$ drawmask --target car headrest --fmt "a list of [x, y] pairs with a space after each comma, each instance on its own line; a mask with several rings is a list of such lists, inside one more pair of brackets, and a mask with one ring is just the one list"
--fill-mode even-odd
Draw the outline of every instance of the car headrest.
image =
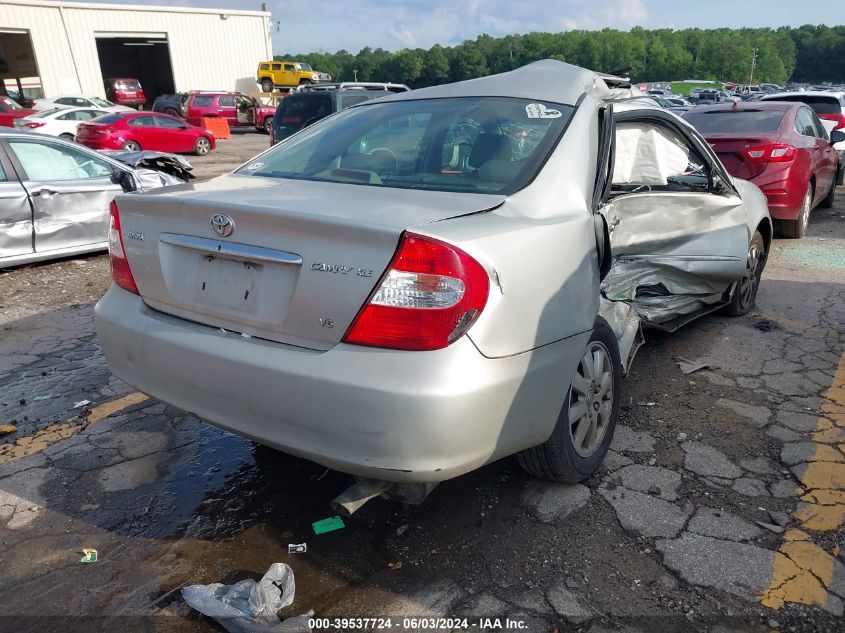
[[490, 160], [494, 159], [511, 160], [512, 156], [512, 147], [510, 138], [506, 136], [486, 133], [481, 133], [477, 137], [470, 153], [468, 160], [468, 165], [473, 168], [477, 169]]

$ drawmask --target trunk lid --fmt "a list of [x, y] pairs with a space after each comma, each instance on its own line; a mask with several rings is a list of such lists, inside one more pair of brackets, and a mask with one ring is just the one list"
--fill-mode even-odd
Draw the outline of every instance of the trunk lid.
[[780, 133], [768, 135], [742, 135], [712, 134], [705, 137], [723, 164], [729, 174], [735, 177], [748, 180], [760, 175], [766, 168], [766, 162], [755, 162], [748, 157], [745, 151], [761, 146], [775, 144], [780, 142]]
[[[505, 196], [408, 190], [367, 186], [229, 175], [206, 182], [123, 196], [118, 199], [125, 251], [143, 300], [154, 309], [198, 322], [247, 335], [318, 350], [327, 350], [339, 342], [392, 259], [404, 229], [493, 208], [503, 203]], [[230, 219], [234, 230], [223, 237], [212, 228], [212, 218], [221, 214], [219, 225]]]

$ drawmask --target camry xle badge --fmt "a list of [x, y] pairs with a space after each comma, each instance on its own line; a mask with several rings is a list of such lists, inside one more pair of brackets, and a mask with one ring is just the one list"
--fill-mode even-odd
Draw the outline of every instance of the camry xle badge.
[[219, 213], [221, 214], [215, 214], [211, 219], [210, 223], [214, 233], [221, 237], [228, 237], [234, 232], [235, 224], [232, 218], [225, 214]]
[[313, 262], [311, 265], [311, 270], [317, 271], [328, 272], [345, 275], [352, 275], [363, 277], [372, 277], [373, 273], [372, 269], [356, 268], [352, 266], [346, 266], [321, 262]]

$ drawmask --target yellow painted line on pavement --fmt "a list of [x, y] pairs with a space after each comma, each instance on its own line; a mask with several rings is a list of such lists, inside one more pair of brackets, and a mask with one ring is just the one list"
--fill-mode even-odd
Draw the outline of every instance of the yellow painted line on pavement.
[[87, 419], [88, 424], [92, 424], [132, 405], [148, 400], [149, 396], [140, 392], [135, 392], [117, 399], [100, 404], [92, 409]]
[[845, 518], [845, 455], [842, 450], [845, 437], [845, 353], [840, 358], [831, 386], [824, 394], [824, 399], [812, 438], [816, 445], [814, 456], [808, 463], [800, 479], [803, 489], [795, 488], [801, 502], [792, 517], [801, 524], [801, 529], [788, 529], [784, 535], [784, 542], [775, 554], [771, 584], [760, 596], [761, 604], [776, 609], [788, 602], [824, 606], [828, 600], [827, 588], [832, 581], [838, 546], [831, 554], [813, 543], [806, 531], [826, 532], [837, 531]]
[[135, 392], [120, 398], [103, 403], [93, 408], [84, 422], [76, 416], [64, 422], [51, 425], [29, 436], [17, 438], [14, 444], [0, 444], [0, 463], [12, 461], [40, 452], [53, 443], [76, 434], [86, 426], [105, 418], [132, 405], [149, 400], [148, 396], [139, 392]]

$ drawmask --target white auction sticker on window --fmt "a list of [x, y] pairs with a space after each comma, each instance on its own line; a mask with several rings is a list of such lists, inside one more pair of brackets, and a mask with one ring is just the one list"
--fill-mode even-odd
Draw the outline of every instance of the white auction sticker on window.
[[531, 103], [525, 107], [528, 118], [539, 119], [549, 119], [560, 118], [562, 115], [559, 110], [551, 109], [542, 104], [536, 103]]
[[259, 161], [257, 161], [248, 165], [246, 169], [250, 171], [253, 171], [262, 167], [263, 167], [264, 163]]

